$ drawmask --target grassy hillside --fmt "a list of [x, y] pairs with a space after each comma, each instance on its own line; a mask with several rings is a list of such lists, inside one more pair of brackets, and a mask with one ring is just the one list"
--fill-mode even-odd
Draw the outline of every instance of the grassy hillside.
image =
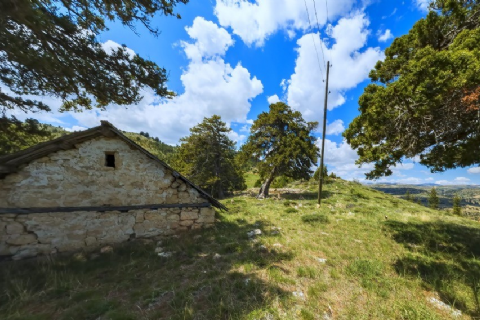
[[[462, 313], [455, 319], [467, 319], [479, 316], [480, 263], [476, 257], [480, 255], [480, 226], [478, 222], [452, 216], [411, 203], [355, 183], [338, 180], [327, 185], [322, 207], [317, 209], [314, 185], [294, 184], [302, 193], [276, 194], [265, 200], [258, 200], [246, 193], [223, 201], [231, 211], [218, 213], [218, 220], [214, 229], [193, 232], [161, 241], [162, 250], [174, 253], [171, 258], [161, 258], [155, 253], [156, 243], [136, 241], [115, 247], [113, 253], [98, 256], [90, 254], [26, 261], [2, 263], [0, 270], [0, 319], [445, 319], [454, 318], [453, 311]], [[248, 231], [261, 229], [261, 235], [249, 238]]]

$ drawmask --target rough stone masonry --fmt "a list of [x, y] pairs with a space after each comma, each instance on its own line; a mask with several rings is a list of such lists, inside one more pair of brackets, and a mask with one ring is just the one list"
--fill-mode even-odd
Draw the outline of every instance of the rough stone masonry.
[[[212, 226], [215, 219], [215, 212], [211, 204], [212, 200], [204, 192], [157, 159], [146, 156], [145, 151], [123, 136], [114, 135], [108, 136], [98, 135], [64, 150], [60, 150], [41, 157], [21, 166], [18, 170], [5, 176], [0, 183], [0, 256], [10, 256], [15, 260], [45, 254], [95, 248], [102, 245], [122, 242], [134, 237], [138, 238], [170, 235], [180, 231]], [[114, 155], [114, 166], [107, 166], [106, 155]], [[151, 205], [158, 209], [145, 208], [137, 209], [133, 206]], [[175, 206], [177, 203], [179, 207], [161, 208], [162, 205]], [[15, 208], [29, 208], [26, 213]], [[43, 212], [46, 208], [55, 208], [50, 212]], [[62, 208], [69, 208], [69, 212], [62, 212]], [[43, 209], [38, 212], [31, 208]], [[123, 210], [110, 210], [119, 207]]]

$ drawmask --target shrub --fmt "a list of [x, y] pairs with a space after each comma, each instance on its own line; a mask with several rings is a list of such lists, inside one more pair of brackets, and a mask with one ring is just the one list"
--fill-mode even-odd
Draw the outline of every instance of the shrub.
[[284, 211], [287, 213], [294, 213], [298, 212], [298, 210], [294, 208], [288, 208]]
[[330, 221], [328, 216], [321, 214], [309, 214], [311, 215], [306, 215], [302, 216], [302, 221], [306, 223], [314, 224], [321, 223], [329, 223]]

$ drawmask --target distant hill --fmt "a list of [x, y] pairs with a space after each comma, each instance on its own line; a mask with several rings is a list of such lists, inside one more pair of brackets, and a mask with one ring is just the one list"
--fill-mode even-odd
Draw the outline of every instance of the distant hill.
[[[178, 147], [169, 145], [164, 143], [165, 142], [160, 141], [158, 137], [152, 137], [147, 133], [142, 132], [138, 133], [128, 132], [122, 131], [127, 137], [165, 162], [170, 163], [173, 156], [175, 152]], [[36, 137], [29, 140], [24, 143], [24, 145], [18, 147], [20, 150], [25, 149], [40, 143], [55, 139], [60, 137], [72, 133], [64, 129], [63, 127], [50, 125], [46, 124], [41, 124], [45, 129], [51, 133], [50, 137]]]

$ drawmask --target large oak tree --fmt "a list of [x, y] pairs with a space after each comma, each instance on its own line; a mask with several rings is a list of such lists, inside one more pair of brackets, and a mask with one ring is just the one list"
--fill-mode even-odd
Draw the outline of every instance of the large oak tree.
[[[105, 30], [109, 21], [117, 21], [134, 30], [138, 23], [144, 26], [156, 36], [159, 31], [150, 25], [150, 20], [156, 13], [180, 17], [174, 13], [174, 6], [179, 3], [187, 3], [188, 0], [1, 0], [0, 4], [0, 101], [2, 130], [7, 129], [0, 133], [15, 139], [21, 128], [15, 118], [7, 116], [11, 110], [21, 110], [27, 112], [50, 111], [50, 107], [32, 96], [51, 96], [60, 99], [63, 103], [61, 111], [78, 111], [94, 108], [104, 108], [110, 104], [126, 105], [138, 102], [141, 98], [141, 88], [151, 87], [158, 96], [167, 97], [173, 94], [166, 89], [167, 71], [156, 64], [137, 55], [131, 55], [124, 45], [109, 52], [98, 41], [98, 35]], [[32, 131], [32, 122], [24, 132]]]
[[480, 5], [478, 1], [466, 0], [437, 0], [432, 3], [431, 10], [426, 17], [415, 24], [408, 34], [395, 39], [391, 46], [385, 50], [386, 60], [378, 62], [370, 74], [373, 83], [367, 86], [359, 100], [361, 114], [350, 125], [344, 134], [348, 142], [359, 154], [358, 164], [375, 163], [374, 169], [366, 175], [370, 179], [391, 175], [391, 167], [407, 158], [420, 157], [420, 163], [430, 168], [433, 173], [459, 167], [480, 164]]
[[317, 127], [318, 122], [306, 122], [299, 111], [293, 111], [289, 106], [281, 102], [269, 105], [269, 112], [262, 112], [254, 122], [250, 130], [250, 135], [246, 143], [242, 148], [242, 154], [245, 159], [255, 159], [259, 173], [264, 182], [260, 188], [259, 197], [261, 198], [269, 196], [269, 189], [272, 182], [276, 177], [281, 175], [295, 179], [309, 179], [313, 171], [310, 169], [316, 164], [319, 150], [315, 143], [316, 139], [312, 134], [313, 129]]

